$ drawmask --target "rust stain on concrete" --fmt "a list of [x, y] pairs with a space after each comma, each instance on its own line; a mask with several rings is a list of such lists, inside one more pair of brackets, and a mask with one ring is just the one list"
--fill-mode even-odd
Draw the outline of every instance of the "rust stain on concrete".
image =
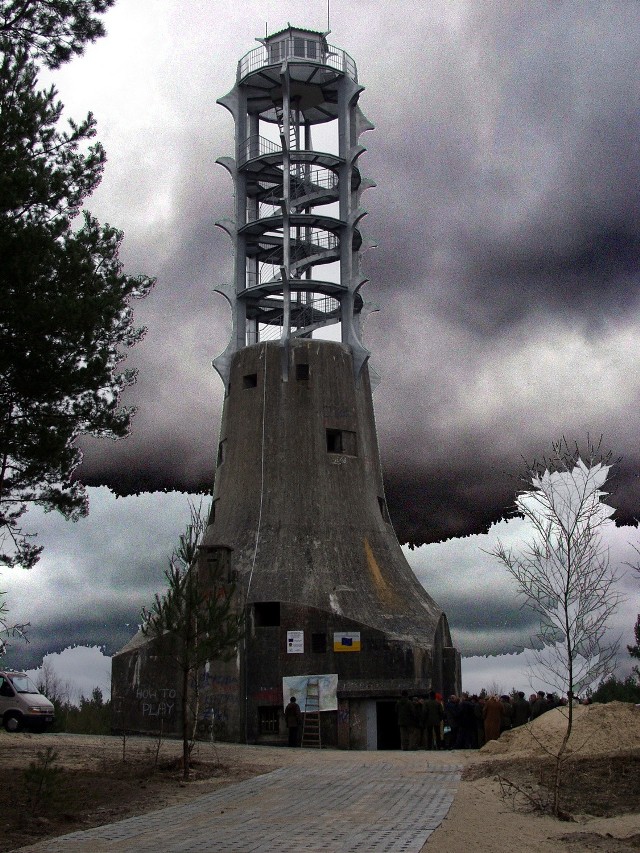
[[369, 570], [379, 597], [385, 604], [390, 605], [397, 599], [394, 591], [384, 578], [367, 538], [364, 538], [364, 545], [365, 553]]

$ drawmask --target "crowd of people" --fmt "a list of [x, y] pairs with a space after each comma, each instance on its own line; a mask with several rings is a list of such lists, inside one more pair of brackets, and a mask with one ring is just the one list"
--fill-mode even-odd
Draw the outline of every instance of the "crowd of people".
[[400, 731], [401, 749], [479, 749], [489, 741], [499, 738], [502, 732], [525, 724], [554, 708], [567, 704], [567, 699], [541, 690], [526, 698], [524, 691], [515, 692], [511, 695], [471, 695], [463, 692], [460, 696], [452, 695], [444, 702], [441, 695], [431, 691], [426, 699], [419, 697], [410, 698], [405, 690], [396, 704], [396, 716]]

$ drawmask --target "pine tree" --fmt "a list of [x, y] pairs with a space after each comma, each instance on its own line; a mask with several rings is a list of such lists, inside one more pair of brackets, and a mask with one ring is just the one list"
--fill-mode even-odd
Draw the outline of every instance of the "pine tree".
[[142, 633], [155, 642], [155, 653], [171, 661], [181, 676], [180, 694], [183, 741], [183, 771], [185, 780], [189, 778], [190, 741], [193, 737], [198, 718], [199, 700], [199, 673], [206, 664], [233, 658], [243, 633], [243, 618], [238, 606], [234, 583], [225, 576], [225, 565], [221, 562], [207, 565], [198, 559], [200, 542], [206, 527], [207, 514], [191, 506], [191, 520], [171, 558], [165, 575], [168, 583], [167, 591], [161, 596], [156, 594], [152, 608], [142, 610]]
[[17, 46], [44, 62], [49, 68], [56, 68], [76, 55], [82, 53], [86, 44], [105, 34], [103, 23], [94, 16], [105, 12], [114, 5], [115, 0], [0, 0], [0, 37], [12, 45]]
[[104, 33], [102, 23], [93, 16], [106, 10], [114, 0], [0, 0], [0, 563], [33, 567], [42, 549], [34, 545], [19, 521], [29, 505], [36, 504], [75, 520], [88, 512], [84, 486], [72, 477], [81, 457], [74, 440], [83, 433], [118, 438], [128, 433], [132, 411], [118, 405], [121, 391], [135, 380], [135, 371], [119, 369], [124, 350], [141, 339], [144, 329], [134, 328], [130, 300], [145, 296], [154, 282], [146, 277], [125, 275], [118, 253], [123, 233], [81, 211], [84, 201], [101, 181], [106, 154], [95, 138], [95, 120], [91, 115], [62, 129], [62, 107], [54, 88], [38, 89], [38, 61], [55, 68], [82, 50], [85, 44]]

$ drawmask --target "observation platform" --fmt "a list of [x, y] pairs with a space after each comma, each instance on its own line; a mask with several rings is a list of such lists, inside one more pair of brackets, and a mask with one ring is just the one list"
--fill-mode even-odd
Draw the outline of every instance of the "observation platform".
[[278, 123], [279, 119], [274, 103], [282, 99], [281, 67], [286, 60], [290, 77], [291, 93], [307, 123], [316, 124], [335, 120], [338, 116], [338, 83], [345, 76], [357, 83], [357, 64], [346, 51], [328, 44], [323, 34], [289, 28], [266, 39], [262, 45], [250, 51], [239, 60], [237, 72], [237, 83], [243, 85], [247, 93], [247, 113], [252, 114], [258, 113], [265, 122]]

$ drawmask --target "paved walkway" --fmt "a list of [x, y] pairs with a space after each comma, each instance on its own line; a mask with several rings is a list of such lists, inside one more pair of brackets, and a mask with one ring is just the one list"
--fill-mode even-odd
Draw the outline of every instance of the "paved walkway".
[[446, 764], [445, 753], [433, 754], [430, 761], [425, 753], [343, 753], [324, 761], [325, 752], [296, 751], [296, 763], [198, 797], [189, 802], [22, 848], [23, 853], [134, 853], [188, 853], [195, 850], [199, 853], [332, 853], [418, 853], [450, 809], [460, 777], [460, 765]]

